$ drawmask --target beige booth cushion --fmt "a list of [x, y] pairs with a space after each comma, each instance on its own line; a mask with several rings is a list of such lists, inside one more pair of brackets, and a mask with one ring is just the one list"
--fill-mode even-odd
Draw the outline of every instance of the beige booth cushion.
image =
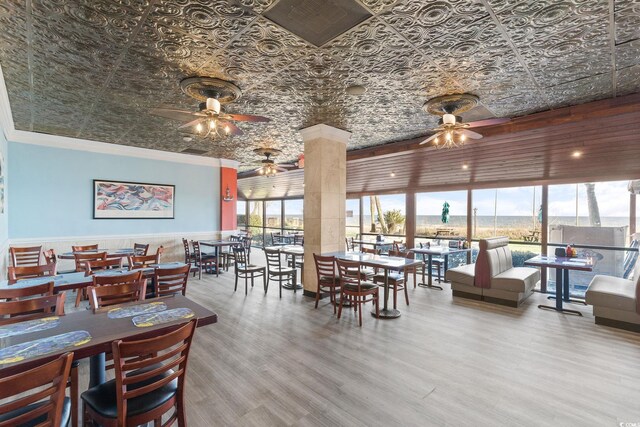
[[491, 280], [491, 289], [496, 289], [514, 292], [525, 292], [534, 288], [537, 283], [540, 279], [540, 272], [537, 268], [521, 267], [513, 267], [495, 276]]
[[448, 269], [445, 275], [445, 279], [450, 282], [455, 283], [459, 283], [464, 284], [470, 286], [474, 286], [475, 263]]
[[592, 280], [586, 292], [586, 303], [590, 305], [601, 307], [607, 307], [613, 309], [636, 312], [636, 283], [630, 280], [611, 276], [600, 275], [596, 275]]

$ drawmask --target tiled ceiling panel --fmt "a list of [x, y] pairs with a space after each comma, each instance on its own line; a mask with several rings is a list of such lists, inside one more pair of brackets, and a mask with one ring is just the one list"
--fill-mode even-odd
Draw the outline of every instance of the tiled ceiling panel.
[[[303, 149], [299, 128], [323, 122], [352, 132], [349, 149], [384, 144], [428, 134], [437, 121], [421, 109], [425, 101], [437, 95], [468, 92], [479, 96], [481, 105], [472, 117], [515, 116], [639, 91], [640, 87], [640, 0], [462, 0], [356, 0], [373, 16], [318, 48], [264, 17], [279, 0], [8, 0], [0, 3], [0, 58], [15, 125], [19, 129], [178, 152], [189, 148], [204, 151], [204, 155], [250, 161], [257, 159], [251, 149], [266, 143], [284, 150], [278, 161], [293, 160]], [[242, 98], [225, 106], [228, 112], [263, 115], [273, 120], [268, 123], [238, 123], [245, 135], [222, 140], [185, 140], [176, 128], [183, 123], [153, 116], [149, 111], [158, 107], [196, 110], [198, 102], [182, 93], [178, 82], [191, 76], [207, 76], [232, 81], [242, 89]], [[346, 87], [360, 84], [368, 90], [361, 96], [346, 95]]]

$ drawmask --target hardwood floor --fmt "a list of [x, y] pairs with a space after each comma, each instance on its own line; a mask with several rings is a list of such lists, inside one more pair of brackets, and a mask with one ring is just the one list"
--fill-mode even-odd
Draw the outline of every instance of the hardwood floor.
[[[403, 316], [394, 320], [378, 320], [370, 316], [371, 304], [367, 304], [361, 329], [352, 310], [343, 311], [343, 319], [337, 320], [326, 298], [316, 310], [312, 299], [285, 289], [281, 301], [274, 282], [265, 297], [260, 280], [245, 298], [243, 285], [234, 293], [232, 271], [218, 277], [206, 275], [202, 280], [190, 280], [187, 296], [219, 313], [219, 323], [196, 330], [187, 376], [187, 418], [190, 426], [311, 426], [506, 425], [613, 426], [623, 422], [640, 423], [640, 335], [595, 325], [590, 307], [574, 306], [585, 315], [580, 318], [537, 309], [536, 305], [547, 299], [537, 293], [518, 309], [453, 298], [447, 284], [444, 291], [410, 287], [410, 306], [398, 304]], [[82, 365], [83, 384], [87, 382], [87, 362]]]

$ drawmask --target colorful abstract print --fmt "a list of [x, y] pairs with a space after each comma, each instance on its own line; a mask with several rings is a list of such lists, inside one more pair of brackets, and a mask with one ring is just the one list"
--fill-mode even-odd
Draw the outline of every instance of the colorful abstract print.
[[160, 185], [95, 181], [95, 210], [94, 214], [96, 218], [173, 218], [174, 212], [174, 187]]

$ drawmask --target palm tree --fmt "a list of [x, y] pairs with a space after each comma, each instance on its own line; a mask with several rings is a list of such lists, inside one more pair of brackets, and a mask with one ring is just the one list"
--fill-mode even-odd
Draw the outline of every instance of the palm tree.
[[601, 222], [598, 204], [597, 199], [595, 192], [595, 183], [585, 183], [587, 197], [589, 217], [590, 226], [601, 227]]

